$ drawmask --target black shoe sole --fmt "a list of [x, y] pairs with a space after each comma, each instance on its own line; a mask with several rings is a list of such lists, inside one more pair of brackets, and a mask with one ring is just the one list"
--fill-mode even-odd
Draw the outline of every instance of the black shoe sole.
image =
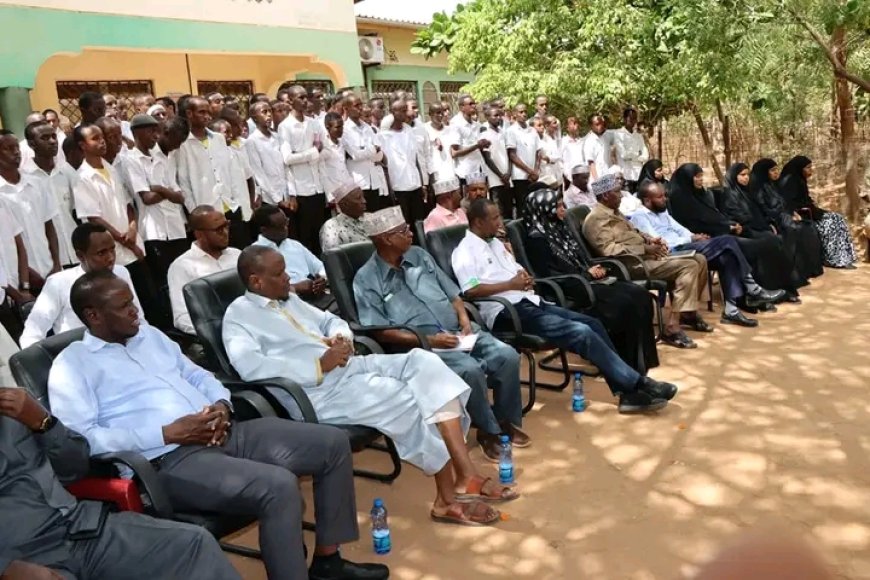
[[623, 405], [621, 402], [618, 406], [618, 412], [621, 414], [641, 414], [655, 412], [664, 408], [668, 405], [668, 401], [661, 399], [657, 399], [648, 405]]
[[719, 320], [723, 324], [729, 324], [749, 328], [755, 328], [759, 325], [757, 321], [751, 321], [755, 323], [754, 324], [728, 318], [723, 317]]

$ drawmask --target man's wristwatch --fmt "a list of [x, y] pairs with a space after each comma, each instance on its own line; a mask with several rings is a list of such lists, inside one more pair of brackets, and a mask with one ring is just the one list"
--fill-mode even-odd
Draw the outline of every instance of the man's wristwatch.
[[24, 291], [28, 291], [32, 288], [31, 287], [30, 283], [26, 281], [22, 281], [19, 285], [19, 289]]
[[58, 421], [57, 418], [50, 413], [47, 413], [45, 417], [40, 424], [34, 431], [41, 434], [45, 433], [57, 424]]

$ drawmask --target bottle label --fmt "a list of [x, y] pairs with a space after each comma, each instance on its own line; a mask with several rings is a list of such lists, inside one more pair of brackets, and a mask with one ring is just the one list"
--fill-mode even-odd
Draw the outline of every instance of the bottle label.
[[586, 403], [585, 398], [576, 396], [572, 400], [572, 408], [574, 412], [580, 412], [584, 411], [586, 407]]
[[514, 482], [513, 464], [499, 464], [499, 475], [500, 483], [505, 484], [509, 484]]
[[380, 554], [385, 554], [391, 552], [391, 539], [389, 530], [373, 530], [372, 534], [373, 538], [373, 544], [375, 553]]

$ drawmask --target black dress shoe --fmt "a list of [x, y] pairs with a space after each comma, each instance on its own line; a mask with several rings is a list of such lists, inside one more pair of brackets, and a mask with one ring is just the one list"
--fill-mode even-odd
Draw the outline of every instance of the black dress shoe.
[[722, 324], [732, 324], [745, 327], [758, 327], [758, 321], [747, 317], [741, 312], [739, 310], [733, 314], [723, 314], [721, 320]]
[[785, 290], [768, 291], [762, 288], [758, 293], [748, 296], [747, 300], [747, 304], [751, 306], [757, 306], [766, 303], [774, 303], [780, 301], [786, 297], [787, 293]]
[[389, 568], [381, 564], [359, 564], [342, 559], [340, 565], [318, 566], [316, 559], [313, 563], [309, 571], [309, 580], [385, 580], [389, 578]]
[[648, 394], [654, 399], [658, 399], [671, 400], [676, 394], [678, 390], [677, 386], [673, 384], [665, 382], [657, 381], [649, 377], [643, 377], [639, 390]]
[[666, 407], [669, 401], [659, 398], [653, 398], [649, 393], [642, 391], [635, 391], [628, 393], [621, 393], [619, 398], [618, 411], [621, 414], [636, 414], [656, 411]]

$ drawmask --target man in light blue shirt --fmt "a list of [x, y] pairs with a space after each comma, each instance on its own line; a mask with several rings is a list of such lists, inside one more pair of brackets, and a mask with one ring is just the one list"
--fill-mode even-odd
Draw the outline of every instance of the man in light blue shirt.
[[751, 268], [734, 236], [728, 235], [711, 238], [705, 234], [694, 234], [676, 221], [667, 211], [667, 202], [662, 185], [657, 182], [646, 180], [639, 185], [638, 196], [644, 205], [630, 217], [630, 221], [640, 230], [650, 236], [661, 238], [671, 251], [694, 250], [704, 255], [710, 268], [719, 272], [725, 303], [722, 322], [747, 327], [756, 327], [759, 321], [746, 317], [739, 309], [737, 305], [746, 293], [755, 304], [773, 303], [784, 298], [786, 294], [784, 290], [768, 291], [759, 286], [752, 277]]
[[73, 343], [58, 356], [49, 374], [49, 394], [56, 417], [88, 439], [92, 454], [122, 451], [138, 451], [154, 464], [174, 508], [183, 511], [228, 512], [258, 517], [260, 542], [267, 574], [271, 578], [308, 578], [302, 534], [302, 503], [297, 477], [312, 475], [318, 520], [316, 549], [309, 578], [344, 578], [379, 579], [388, 577], [386, 566], [357, 565], [340, 558], [337, 545], [358, 539], [351, 454], [348, 438], [342, 431], [328, 426], [294, 422], [274, 417], [231, 424], [230, 393], [209, 373], [183, 357], [179, 347], [156, 328], [141, 324], [129, 285], [107, 270], [84, 273], [74, 284], [69, 295], [72, 308], [88, 329], [82, 341]]
[[311, 251], [299, 242], [288, 237], [288, 219], [281, 209], [275, 206], [263, 205], [254, 212], [251, 221], [251, 226], [260, 235], [253, 245], [268, 247], [279, 251], [284, 258], [286, 269], [295, 293], [305, 300], [324, 310], [334, 301], [327, 291], [327, 282], [324, 265]]

